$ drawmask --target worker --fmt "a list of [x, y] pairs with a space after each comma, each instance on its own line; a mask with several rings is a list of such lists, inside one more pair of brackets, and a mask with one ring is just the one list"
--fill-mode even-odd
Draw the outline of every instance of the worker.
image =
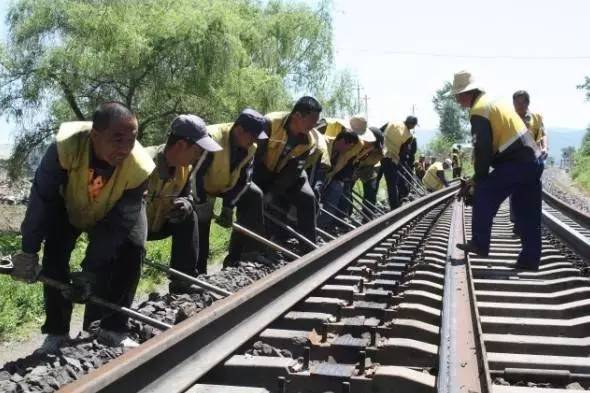
[[316, 142], [314, 147], [310, 152], [305, 162], [304, 166], [310, 185], [313, 190], [317, 200], [320, 201], [325, 182], [325, 178], [324, 174], [328, 172], [331, 168], [330, 155], [328, 151], [328, 147], [326, 138], [324, 134], [326, 127], [326, 120], [322, 119], [310, 132], [310, 134]]
[[[135, 115], [120, 102], [107, 102], [97, 107], [90, 122], [69, 122], [61, 124], [55, 140], [47, 149], [36, 171], [24, 220], [21, 227], [22, 239], [22, 251], [13, 256], [14, 269], [12, 274], [15, 279], [30, 282], [36, 281], [40, 273], [49, 278], [71, 285], [72, 290], [62, 292], [44, 285], [45, 322], [40, 330], [47, 335], [39, 352], [54, 352], [68, 340], [73, 301], [86, 302], [91, 294], [121, 306], [130, 307], [139, 279], [147, 230], [144, 194], [147, 189], [147, 180], [155, 165], [145, 150], [136, 140], [138, 125]], [[100, 320], [98, 339], [108, 345], [132, 347], [139, 345], [128, 336], [127, 316], [103, 309], [91, 303], [86, 306], [83, 325], [84, 330], [88, 330], [92, 322]], [[70, 256], [82, 231], [89, 235], [81, 272], [70, 273]], [[38, 254], [44, 241], [42, 267], [38, 263]]]
[[432, 192], [437, 191], [445, 187], [448, 187], [448, 183], [445, 176], [445, 171], [446, 171], [452, 168], [452, 163], [450, 159], [446, 159], [442, 162], [437, 161], [430, 165], [426, 171], [425, 175], [423, 176], [422, 181], [428, 192]]
[[372, 215], [367, 206], [377, 205], [377, 194], [379, 186], [379, 173], [381, 165], [381, 160], [383, 159], [384, 139], [383, 134], [379, 128], [375, 127], [369, 127], [368, 129], [373, 135], [375, 139], [374, 142], [365, 142], [363, 150], [358, 155], [355, 161], [355, 169], [354, 180], [359, 179], [363, 185], [363, 213], [368, 216]]
[[415, 172], [417, 178], [421, 180], [425, 174], [426, 172], [427, 167], [426, 163], [426, 159], [425, 155], [420, 155], [418, 160], [414, 164], [414, 174]]
[[[538, 145], [542, 156], [540, 158], [543, 164], [548, 156], [547, 135], [546, 135], [541, 114], [532, 112], [529, 110], [530, 98], [529, 93], [524, 90], [518, 90], [513, 95], [513, 105], [515, 110], [532, 134], [534, 139]], [[513, 224], [513, 233], [519, 237], [521, 232], [517, 223], [515, 213], [512, 207], [512, 198], [510, 198], [510, 219]]]
[[[316, 145], [311, 131], [318, 121], [322, 108], [319, 102], [313, 97], [305, 96], [297, 101], [290, 112], [278, 112], [267, 114], [267, 132], [269, 139], [260, 143], [256, 152], [254, 165], [253, 180], [263, 191], [265, 204], [271, 204], [285, 201], [294, 206], [296, 210], [297, 228], [301, 234], [312, 242], [316, 242], [316, 199], [303, 168], [310, 153]], [[300, 252], [304, 253], [311, 250], [310, 246], [302, 243]]]
[[408, 185], [400, 176], [400, 171], [407, 177], [401, 166], [412, 172], [414, 159], [416, 151], [416, 141], [411, 131], [417, 126], [418, 120], [415, 116], [408, 116], [404, 122], [390, 122], [381, 127], [384, 134], [385, 148], [385, 156], [382, 162], [382, 169], [387, 184], [389, 204], [391, 209], [395, 209], [400, 206], [400, 200], [409, 193]]
[[[232, 228], [234, 207], [237, 211], [237, 222], [248, 229], [263, 236], [265, 230], [263, 212], [263, 195], [261, 190], [252, 180], [253, 163], [258, 141], [266, 141], [268, 137], [265, 131], [267, 126], [265, 117], [253, 109], [247, 108], [242, 111], [234, 122], [211, 125], [207, 128], [210, 135], [224, 149], [207, 155], [204, 163], [195, 173], [193, 179], [197, 213], [199, 220], [199, 254], [197, 270], [202, 274], [207, 274], [207, 262], [209, 251], [210, 230], [215, 200], [218, 196], [223, 201], [221, 212], [216, 221], [221, 227]], [[244, 235], [236, 231], [232, 231], [229, 244], [228, 254], [224, 261], [224, 266], [232, 266], [239, 260], [252, 260], [270, 262], [262, 253], [263, 249], [256, 243], [248, 240]]]
[[543, 119], [541, 114], [532, 112], [529, 110], [530, 100], [530, 96], [528, 92], [524, 90], [518, 90], [513, 95], [513, 104], [516, 111], [532, 134], [539, 147], [541, 154], [541, 158], [544, 162], [548, 156], [548, 150], [547, 135], [544, 128]]
[[[452, 89], [452, 93], [463, 108], [470, 108], [471, 133], [474, 145], [473, 157], [475, 174], [471, 180], [474, 188], [474, 195], [472, 219], [472, 238], [466, 243], [457, 244], [457, 248], [482, 256], [488, 256], [490, 244], [492, 221], [500, 205], [507, 197], [512, 196], [516, 219], [522, 232], [522, 250], [518, 257], [516, 267], [524, 269], [537, 270], [540, 262], [541, 248], [541, 174], [540, 151], [536, 142], [524, 123], [511, 105], [490, 99], [468, 71], [462, 71], [455, 74]], [[493, 172], [489, 171], [491, 165]], [[470, 193], [466, 188], [465, 193]]]
[[452, 154], [451, 156], [452, 158], [453, 178], [460, 178], [462, 174], [462, 166], [463, 158], [460, 144], [452, 148]]
[[[197, 276], [197, 261], [200, 245], [199, 238], [198, 219], [193, 207], [194, 201], [191, 195], [191, 174], [201, 166], [207, 152], [216, 152], [222, 150], [221, 146], [208, 135], [205, 122], [196, 115], [179, 115], [172, 121], [166, 144], [146, 148], [156, 164], [156, 169], [149, 178], [147, 202], [148, 240], [160, 240], [172, 236], [170, 267], [191, 276]], [[169, 293], [191, 293], [195, 288], [185, 280], [171, 278], [169, 285]]]

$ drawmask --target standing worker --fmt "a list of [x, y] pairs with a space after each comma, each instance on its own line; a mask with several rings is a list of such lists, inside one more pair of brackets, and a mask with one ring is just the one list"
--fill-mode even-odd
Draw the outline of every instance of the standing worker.
[[[49, 147], [36, 171], [25, 217], [21, 227], [22, 237], [22, 251], [13, 257], [14, 268], [12, 275], [16, 279], [28, 282], [35, 282], [40, 272], [45, 276], [71, 285], [75, 290], [65, 293], [44, 285], [44, 302], [46, 318], [41, 330], [47, 335], [40, 349], [41, 352], [54, 352], [69, 339], [72, 301], [85, 302], [92, 294], [123, 307], [131, 305], [139, 279], [147, 231], [144, 194], [147, 189], [147, 180], [155, 165], [145, 150], [136, 140], [138, 125], [135, 115], [120, 102], [108, 102], [98, 106], [93, 115], [92, 122], [76, 122], [62, 123], [54, 142]], [[99, 339], [109, 345], [132, 347], [139, 345], [128, 336], [127, 317], [88, 303], [85, 310], [83, 328], [87, 330], [92, 322], [100, 320]], [[81, 232], [87, 232], [89, 241], [82, 264], [82, 272], [70, 273], [70, 255]], [[42, 268], [38, 264], [38, 253], [44, 241]]]
[[445, 171], [452, 168], [452, 163], [450, 159], [446, 159], [442, 162], [437, 161], [430, 165], [426, 171], [425, 175], [423, 176], [422, 181], [428, 192], [432, 192], [437, 191], [445, 187], [448, 187], [448, 183], [445, 176]]
[[[277, 201], [285, 201], [293, 205], [297, 211], [297, 227], [300, 233], [312, 242], [316, 242], [316, 200], [304, 170], [304, 166], [310, 153], [317, 144], [310, 133], [318, 121], [322, 108], [319, 102], [314, 97], [304, 96], [296, 102], [291, 112], [276, 112], [267, 115], [267, 132], [269, 139], [259, 144], [255, 158], [253, 180], [263, 190], [265, 203], [277, 203]], [[302, 252], [310, 251], [312, 247], [302, 244]]]
[[[542, 170], [538, 146], [522, 120], [510, 105], [491, 100], [474, 80], [469, 72], [462, 71], [454, 75], [452, 93], [463, 108], [470, 108], [471, 131], [474, 143], [474, 175], [471, 181], [474, 188], [474, 200], [472, 220], [472, 238], [467, 243], [457, 244], [457, 248], [483, 256], [488, 256], [490, 244], [492, 221], [500, 205], [507, 197], [512, 196], [513, 205], [522, 234], [522, 250], [518, 257], [516, 267], [531, 270], [537, 270], [540, 262], [541, 250], [541, 183], [540, 178]], [[490, 166], [495, 169], [490, 173]]]
[[411, 172], [413, 168], [414, 157], [416, 150], [416, 142], [411, 131], [415, 128], [418, 122], [417, 118], [413, 116], [408, 116], [404, 122], [390, 122], [384, 125], [381, 129], [384, 134], [385, 148], [385, 156], [382, 162], [382, 169], [387, 185], [390, 208], [393, 210], [400, 206], [400, 199], [408, 194], [408, 185], [402, 180], [399, 173], [404, 165]]
[[[216, 221], [222, 227], [231, 228], [233, 221], [233, 211], [236, 206], [238, 223], [258, 234], [264, 234], [263, 195], [261, 190], [252, 180], [252, 175], [254, 156], [257, 149], [256, 141], [267, 140], [266, 127], [266, 119], [254, 109], [244, 109], [233, 123], [211, 125], [207, 128], [210, 135], [223, 149], [208, 155], [203, 164], [196, 172], [193, 178], [197, 213], [199, 221], [199, 248], [198, 269], [201, 274], [207, 274], [207, 262], [209, 251], [210, 230], [215, 200], [219, 196], [223, 201], [222, 210]], [[238, 259], [258, 259], [263, 257], [257, 253], [260, 249], [257, 243], [250, 241], [243, 234], [232, 230], [229, 245], [228, 255], [223, 266], [233, 265]]]
[[547, 135], [544, 128], [543, 119], [541, 114], [532, 112], [529, 110], [530, 98], [529, 93], [524, 90], [518, 90], [513, 95], [513, 104], [516, 111], [532, 134], [539, 147], [541, 154], [541, 158], [544, 162], [548, 155], [548, 150]]
[[[202, 164], [207, 152], [214, 152], [222, 150], [221, 146], [208, 135], [205, 123], [202, 119], [194, 115], [180, 115], [172, 121], [168, 138], [166, 144], [146, 148], [156, 164], [156, 169], [149, 178], [147, 204], [148, 232], [148, 240], [159, 240], [172, 236], [170, 267], [191, 276], [198, 276], [197, 261], [199, 253], [199, 239], [198, 218], [193, 208], [194, 202], [191, 193], [191, 184], [190, 177]], [[194, 287], [186, 281], [173, 278], [169, 284], [169, 293], [190, 293], [194, 291]]]
[[418, 178], [418, 179], [422, 179], [426, 172], [427, 167], [426, 163], [426, 159], [425, 155], [420, 155], [418, 160], [414, 164], [414, 172]]

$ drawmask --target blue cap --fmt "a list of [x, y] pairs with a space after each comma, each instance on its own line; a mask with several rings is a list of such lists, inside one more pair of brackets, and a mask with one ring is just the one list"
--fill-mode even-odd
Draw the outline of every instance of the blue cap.
[[203, 119], [195, 115], [189, 114], [184, 114], [176, 117], [171, 124], [171, 134], [189, 139], [207, 151], [212, 152], [223, 150], [221, 146], [214, 140], [210, 137], [207, 131], [206, 124]]
[[242, 126], [243, 129], [253, 135], [260, 140], [269, 138], [265, 131], [267, 126], [267, 119], [262, 115], [258, 112], [249, 108], [245, 108], [239, 115], [235, 122], [235, 124]]

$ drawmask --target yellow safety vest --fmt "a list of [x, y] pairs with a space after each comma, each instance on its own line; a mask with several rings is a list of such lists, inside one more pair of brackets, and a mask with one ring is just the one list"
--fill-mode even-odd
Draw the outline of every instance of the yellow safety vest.
[[455, 165], [455, 161], [457, 166], [459, 168], [463, 167], [462, 166], [462, 155], [459, 153], [452, 153], [453, 165]]
[[156, 163], [156, 168], [149, 177], [148, 186], [147, 208], [148, 232], [156, 232], [160, 230], [166, 221], [168, 215], [173, 207], [173, 202], [184, 188], [189, 180], [189, 176], [191, 172], [191, 166], [177, 167], [173, 177], [165, 180], [161, 179], [160, 174], [160, 165], [166, 165], [162, 161], [158, 159], [158, 155], [164, 152], [165, 145], [153, 146], [146, 148], [150, 156]]
[[515, 111], [512, 106], [506, 103], [495, 101], [491, 101], [486, 94], [482, 93], [475, 101], [470, 111], [471, 116], [480, 116], [488, 119], [491, 125], [492, 133], [492, 140], [493, 154], [500, 155], [514, 143], [520, 139], [524, 145], [531, 147], [538, 158], [538, 148], [526, 126], [523, 121]]
[[411, 132], [403, 122], [389, 122], [384, 132], [385, 157], [392, 159], [394, 163], [398, 164], [400, 159], [399, 155], [401, 147], [413, 137]]
[[304, 165], [304, 169], [308, 169], [314, 167], [319, 161], [324, 167], [330, 168], [331, 164], [326, 139], [324, 135], [314, 128], [310, 132], [313, 136], [316, 142], [316, 146], [310, 152], [309, 156]]
[[207, 170], [204, 176], [204, 188], [208, 195], [216, 197], [233, 188], [239, 179], [242, 170], [253, 158], [257, 148], [257, 144], [253, 144], [248, 150], [247, 154], [239, 164], [230, 173], [231, 137], [230, 132], [234, 124], [232, 123], [227, 123], [223, 124], [208, 125], [207, 129], [212, 138], [224, 149], [213, 153], [213, 160], [210, 167]]
[[380, 161], [382, 160], [383, 156], [382, 152], [378, 150], [373, 150], [367, 154], [366, 149], [365, 147], [359, 154], [354, 162], [358, 165], [357, 172], [357, 176], [360, 180], [364, 182], [372, 179], [376, 177], [378, 173], [376, 170], [381, 166]]
[[56, 137], [56, 142], [60, 166], [67, 171], [68, 179], [67, 184], [62, 191], [70, 223], [75, 227], [82, 230], [89, 229], [106, 216], [118, 201], [126, 190], [137, 188], [147, 179], [155, 167], [154, 163], [140, 143], [136, 141], [130, 155], [115, 170], [100, 192], [95, 198], [91, 198], [88, 193], [89, 179], [89, 163], [91, 155], [91, 145], [90, 134], [92, 127], [92, 122], [69, 122], [62, 123]]
[[271, 133], [268, 140], [267, 150], [265, 154], [264, 161], [266, 167], [270, 172], [278, 173], [283, 169], [289, 160], [300, 156], [313, 149], [316, 144], [313, 134], [309, 133], [307, 136], [307, 143], [297, 145], [286, 155], [281, 160], [280, 158], [288, 138], [287, 132], [285, 128], [286, 122], [289, 116], [290, 112], [274, 112], [266, 115], [267, 119], [271, 122]]
[[[333, 165], [331, 170], [326, 174], [327, 179], [330, 180], [347, 165], [350, 161], [355, 159], [359, 154], [362, 150], [364, 146], [363, 142], [359, 140], [358, 142], [342, 154], [339, 154], [335, 164]], [[331, 157], [335, 140], [335, 138], [330, 137], [326, 137], [328, 148], [328, 156]]]
[[530, 113], [531, 117], [529, 123], [525, 124], [533, 135], [535, 142], [540, 143], [542, 139], [545, 135], [543, 120], [541, 114], [537, 113]]
[[431, 165], [427, 168], [425, 175], [423, 176], [422, 181], [426, 188], [430, 191], [436, 191], [441, 189], [444, 187], [444, 183], [441, 180], [437, 175], [437, 171], [444, 171], [443, 164], [440, 162], [436, 162]]

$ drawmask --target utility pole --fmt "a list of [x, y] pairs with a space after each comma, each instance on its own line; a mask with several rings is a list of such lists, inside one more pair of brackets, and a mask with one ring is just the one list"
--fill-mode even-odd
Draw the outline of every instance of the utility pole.
[[360, 85], [360, 84], [357, 80], [357, 94], [356, 109], [356, 113], [360, 113], [361, 105]]
[[369, 114], [368, 107], [368, 98], [367, 94], [364, 95], [365, 113], [365, 117], [368, 123], [369, 117], [368, 112]]
[[416, 115], [415, 114], [415, 104], [412, 104], [412, 116]]

